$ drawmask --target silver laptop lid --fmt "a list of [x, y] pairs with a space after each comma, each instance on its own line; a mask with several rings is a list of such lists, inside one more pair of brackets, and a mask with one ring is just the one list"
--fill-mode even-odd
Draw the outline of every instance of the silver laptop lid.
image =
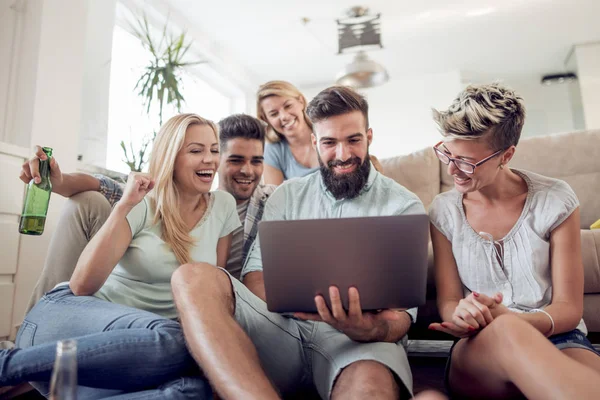
[[259, 233], [268, 310], [276, 312], [315, 312], [314, 295], [323, 294], [329, 306], [328, 288], [332, 285], [339, 287], [344, 307], [348, 307], [348, 287], [358, 287], [363, 311], [390, 308], [408, 308], [424, 304], [427, 278], [428, 216], [424, 214], [409, 215], [311, 220], [277, 221], [264, 221], [259, 224]]

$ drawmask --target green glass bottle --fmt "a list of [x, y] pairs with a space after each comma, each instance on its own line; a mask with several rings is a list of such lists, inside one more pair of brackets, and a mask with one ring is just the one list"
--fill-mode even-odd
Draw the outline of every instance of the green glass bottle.
[[44, 230], [45, 223], [52, 187], [50, 179], [50, 159], [52, 155], [52, 149], [44, 146], [43, 150], [47, 156], [47, 160], [40, 160], [39, 169], [41, 180], [39, 184], [36, 184], [33, 178], [28, 184], [19, 226], [19, 231], [21, 234], [36, 235], [41, 235]]

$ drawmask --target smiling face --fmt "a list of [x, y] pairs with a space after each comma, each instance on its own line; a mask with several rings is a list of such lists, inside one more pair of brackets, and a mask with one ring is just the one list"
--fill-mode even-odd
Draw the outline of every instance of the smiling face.
[[[514, 150], [514, 146], [503, 153], [476, 167], [473, 174], [468, 174], [457, 168], [454, 162], [450, 162], [447, 167], [447, 171], [454, 179], [455, 188], [462, 194], [477, 191], [493, 183], [500, 170], [499, 166], [502, 162], [506, 163], [511, 157]], [[491, 149], [487, 141], [482, 139], [478, 140], [468, 140], [454, 139], [440, 145], [439, 149], [445, 154], [450, 157], [457, 158], [475, 164], [495, 153], [495, 150]]]
[[194, 194], [209, 192], [217, 169], [219, 165], [219, 147], [215, 133], [211, 127], [207, 125], [194, 124], [187, 128], [184, 142], [176, 157], [174, 171], [174, 181], [179, 191], [183, 193]]
[[353, 111], [345, 114], [330, 117], [314, 123], [313, 144], [317, 149], [321, 172], [325, 185], [335, 198], [353, 198], [359, 195], [362, 189], [367, 182], [370, 170], [370, 164], [368, 148], [372, 140], [372, 129], [366, 129], [366, 121], [361, 111]]
[[304, 116], [304, 104], [301, 99], [272, 95], [262, 100], [260, 104], [270, 126], [277, 132], [286, 137], [302, 131], [307, 125]]
[[238, 204], [242, 203], [250, 198], [261, 180], [264, 165], [263, 162], [263, 143], [257, 139], [234, 138], [228, 140], [221, 155], [222, 161], [219, 171], [219, 180], [220, 188], [232, 194]]

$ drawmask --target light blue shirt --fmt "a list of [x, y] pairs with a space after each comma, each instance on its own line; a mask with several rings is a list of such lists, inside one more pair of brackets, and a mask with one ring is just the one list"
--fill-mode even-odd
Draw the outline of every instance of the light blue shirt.
[[266, 164], [282, 171], [285, 180], [294, 178], [303, 177], [318, 170], [318, 167], [314, 168], [305, 167], [296, 160], [292, 153], [288, 143], [283, 138], [280, 142], [274, 143], [265, 143], [264, 160]]
[[[424, 206], [417, 196], [393, 180], [382, 175], [371, 165], [371, 170], [366, 184], [359, 196], [352, 199], [345, 199], [337, 200], [327, 189], [324, 183], [320, 172], [316, 172], [304, 177], [285, 182], [275, 190], [266, 203], [262, 221], [282, 220], [322, 219], [396, 215], [407, 214], [426, 214]], [[242, 271], [242, 279], [247, 274], [254, 271], [262, 271], [262, 261], [259, 236], [255, 241]], [[408, 310], [414, 322], [416, 320], [417, 308]]]

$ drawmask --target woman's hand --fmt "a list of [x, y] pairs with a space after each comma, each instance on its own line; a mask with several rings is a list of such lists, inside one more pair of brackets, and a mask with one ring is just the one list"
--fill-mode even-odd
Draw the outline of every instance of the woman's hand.
[[487, 296], [476, 292], [473, 292], [460, 301], [455, 310], [452, 316], [452, 321], [431, 324], [429, 328], [433, 330], [439, 330], [457, 337], [462, 338], [470, 336], [484, 328], [498, 316], [510, 311], [502, 303], [502, 294], [498, 293], [492, 297]]
[[128, 178], [124, 193], [119, 203], [130, 208], [134, 207], [153, 189], [155, 182], [149, 174], [132, 172]]

